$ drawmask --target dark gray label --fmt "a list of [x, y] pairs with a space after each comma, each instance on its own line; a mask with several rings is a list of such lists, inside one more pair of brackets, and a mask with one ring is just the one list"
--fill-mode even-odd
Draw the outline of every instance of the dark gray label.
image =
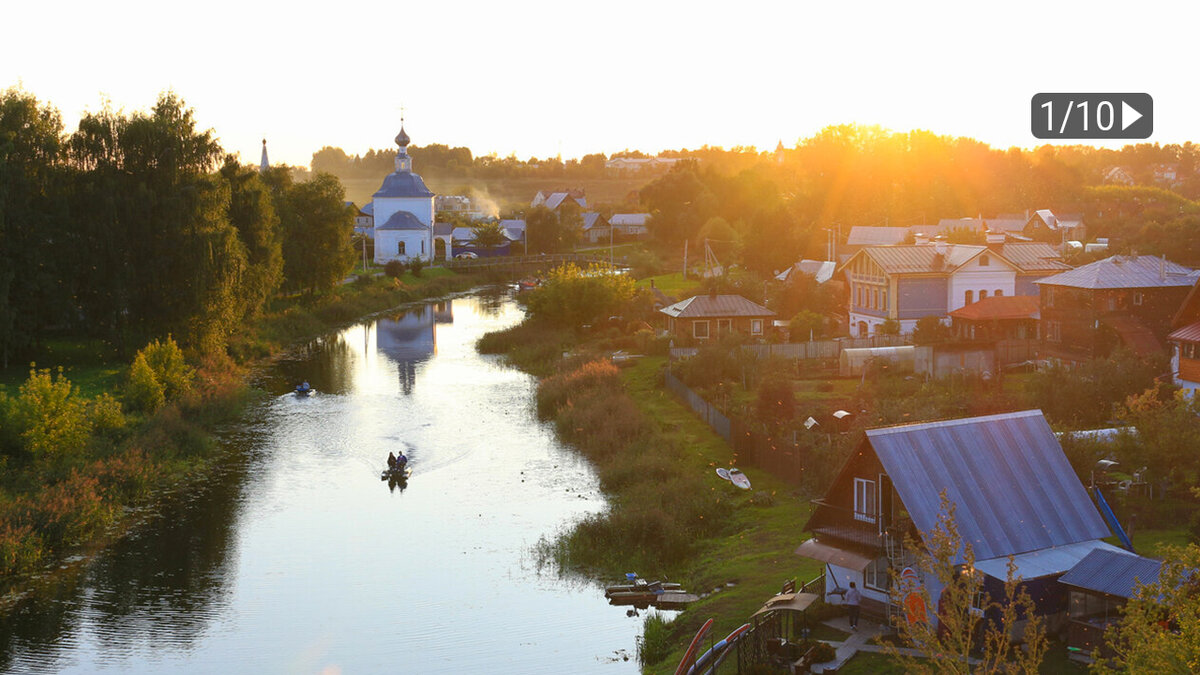
[[1031, 99], [1031, 130], [1034, 137], [1041, 139], [1147, 139], [1153, 133], [1153, 99], [1148, 93], [1038, 93]]

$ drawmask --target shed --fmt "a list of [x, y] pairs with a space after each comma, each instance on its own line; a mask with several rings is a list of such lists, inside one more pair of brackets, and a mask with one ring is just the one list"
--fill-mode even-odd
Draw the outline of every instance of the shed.
[[1108, 655], [1103, 636], [1109, 625], [1121, 619], [1123, 607], [1134, 594], [1138, 584], [1149, 585], [1158, 581], [1162, 565], [1160, 561], [1113, 548], [1092, 551], [1061, 578], [1060, 582], [1069, 589], [1067, 645], [1075, 654], [1090, 655], [1095, 648], [1100, 647], [1103, 655]]
[[914, 368], [916, 359], [916, 348], [911, 345], [844, 349], [841, 353], [839, 375], [845, 377], [861, 375], [869, 362], [874, 359], [880, 359], [888, 361], [895, 365]]

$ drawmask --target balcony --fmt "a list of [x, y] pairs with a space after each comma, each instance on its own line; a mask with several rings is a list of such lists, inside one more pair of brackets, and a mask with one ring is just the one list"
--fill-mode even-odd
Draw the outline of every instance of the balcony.
[[810, 521], [808, 529], [820, 539], [833, 538], [871, 550], [884, 548], [885, 534], [901, 538], [916, 532], [911, 520], [905, 515], [895, 517], [888, 513], [878, 514], [864, 513], [830, 504], [824, 500], [812, 500], [815, 507], [814, 514]]

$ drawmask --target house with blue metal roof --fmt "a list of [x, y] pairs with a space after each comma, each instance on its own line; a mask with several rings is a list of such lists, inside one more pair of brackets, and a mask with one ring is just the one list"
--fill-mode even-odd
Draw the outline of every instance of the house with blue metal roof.
[[[854, 580], [862, 592], [864, 611], [890, 617], [897, 611], [888, 594], [892, 578], [916, 563], [904, 541], [919, 542], [938, 525], [943, 491], [956, 508], [956, 523], [965, 546], [971, 546], [976, 569], [984, 573], [984, 590], [996, 597], [1001, 596], [1010, 555], [1040, 613], [1061, 619], [1066, 611], [1066, 594], [1057, 579], [1094, 551], [1121, 551], [1102, 540], [1112, 533], [1070, 465], [1042, 412], [1032, 410], [1005, 414], [869, 429], [822, 499], [818, 499], [805, 529], [813, 535], [799, 547], [796, 553], [826, 563], [826, 591], [833, 599]], [[938, 599], [941, 589], [935, 576], [917, 568], [931, 599]]]
[[1096, 550], [1090, 553], [1059, 580], [1069, 589], [1067, 643], [1073, 659], [1091, 662], [1090, 654], [1099, 647], [1103, 656], [1110, 656], [1105, 645], [1104, 634], [1108, 627], [1122, 618], [1122, 609], [1134, 595], [1139, 585], [1148, 586], [1158, 582], [1162, 568], [1162, 561], [1144, 557], [1123, 551]]

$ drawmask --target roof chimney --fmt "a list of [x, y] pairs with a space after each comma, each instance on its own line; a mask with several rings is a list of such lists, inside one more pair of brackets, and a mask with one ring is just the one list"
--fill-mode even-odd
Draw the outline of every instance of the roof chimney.
[[944, 236], [943, 235], [939, 235], [934, 238], [933, 243], [935, 250], [935, 254], [943, 256], [947, 253], [948, 245]]
[[988, 230], [985, 235], [986, 244], [989, 249], [998, 250], [1002, 248], [1006, 240], [1006, 235], [1000, 231]]

